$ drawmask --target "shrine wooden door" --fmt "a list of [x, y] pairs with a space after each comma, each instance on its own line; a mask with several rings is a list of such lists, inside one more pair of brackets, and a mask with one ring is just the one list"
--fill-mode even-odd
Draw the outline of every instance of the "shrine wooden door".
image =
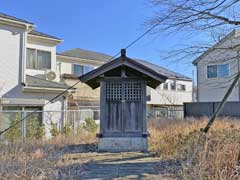
[[105, 135], [114, 136], [114, 135], [119, 136], [129, 136], [134, 134], [138, 135], [142, 134], [143, 123], [145, 119], [146, 99], [146, 82], [141, 80], [131, 79], [121, 79], [117, 80], [113, 80], [105, 81], [101, 90], [101, 95], [103, 95], [101, 99], [101, 113], [103, 113], [101, 117], [102, 125], [101, 124], [102, 131]]

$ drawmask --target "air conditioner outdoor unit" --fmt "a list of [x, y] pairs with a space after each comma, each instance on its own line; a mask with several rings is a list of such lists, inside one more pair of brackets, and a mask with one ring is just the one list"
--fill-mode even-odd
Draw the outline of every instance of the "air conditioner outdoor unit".
[[52, 81], [56, 79], [56, 73], [54, 71], [48, 70], [45, 72], [46, 78], [47, 80]]

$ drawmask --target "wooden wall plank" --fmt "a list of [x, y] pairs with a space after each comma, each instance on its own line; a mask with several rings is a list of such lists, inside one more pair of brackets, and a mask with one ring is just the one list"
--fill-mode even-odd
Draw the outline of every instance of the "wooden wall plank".
[[[101, 95], [101, 99], [100, 103], [101, 105], [100, 132], [105, 136], [132, 136], [147, 133], [146, 118], [146, 82], [138, 79], [136, 80], [130, 79], [128, 80], [127, 78], [121, 79], [120, 83], [122, 83], [122, 99], [112, 100], [110, 99], [106, 100], [106, 83], [119, 83], [119, 81], [112, 80], [112, 81], [108, 78], [106, 81], [102, 80], [101, 83], [101, 89], [100, 93]], [[136, 98], [137, 91], [134, 91], [135, 86], [131, 84], [134, 83], [140, 83], [140, 99]], [[126, 96], [125, 92], [131, 95]], [[130, 97], [134, 95], [134, 98]]]

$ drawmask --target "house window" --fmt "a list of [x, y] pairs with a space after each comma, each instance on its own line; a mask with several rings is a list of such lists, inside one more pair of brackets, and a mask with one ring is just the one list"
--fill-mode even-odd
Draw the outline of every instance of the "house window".
[[[38, 121], [39, 121], [40, 124], [42, 124], [42, 107], [38, 106], [24, 106], [26, 107], [20, 106], [3, 106], [3, 111], [5, 111], [7, 115], [8, 113], [9, 119], [9, 120], [13, 121], [17, 119], [22, 118], [22, 112], [26, 112], [27, 122], [28, 120], [30, 121], [34, 119]], [[17, 117], [18, 115], [18, 118]]]
[[217, 65], [211, 65], [207, 67], [207, 74], [208, 78], [213, 78], [217, 77]]
[[89, 72], [93, 70], [95, 68], [91, 66], [84, 66], [84, 74]]
[[163, 90], [168, 90], [168, 83], [164, 83], [163, 86]]
[[225, 64], [221, 65], [218, 65], [218, 77], [224, 77], [229, 76], [229, 64]]
[[224, 77], [229, 76], [229, 64], [224, 64], [220, 65], [211, 65], [207, 66], [207, 77], [209, 78]]
[[51, 52], [39, 50], [27, 48], [26, 67], [29, 69], [51, 69]]
[[[14, 125], [15, 129], [13, 134], [11, 133], [10, 132], [11, 136], [10, 137], [16, 139], [14, 140], [19, 140], [22, 138], [23, 132], [26, 132], [26, 138], [34, 139], [43, 137], [43, 128], [44, 128], [43, 124], [43, 120], [42, 107], [34, 106], [7, 106], [3, 106], [4, 122], [2, 125], [0, 121], [0, 131], [2, 128], [5, 129], [13, 125]], [[15, 122], [20, 122], [18, 123]]]
[[73, 74], [79, 76], [83, 75], [84, 69], [83, 70], [83, 65], [74, 64], [73, 67]]
[[171, 90], [176, 90], [176, 83], [171, 83], [170, 86], [171, 84], [170, 88], [171, 86]]
[[182, 91], [186, 91], [186, 86], [182, 84], [178, 84], [177, 86], [177, 90]]
[[78, 64], [73, 64], [73, 74], [79, 76], [80, 76], [89, 72], [93, 70], [95, 68], [91, 66], [82, 65]]
[[4, 106], [1, 108], [5, 111], [22, 111], [22, 107], [20, 106]]

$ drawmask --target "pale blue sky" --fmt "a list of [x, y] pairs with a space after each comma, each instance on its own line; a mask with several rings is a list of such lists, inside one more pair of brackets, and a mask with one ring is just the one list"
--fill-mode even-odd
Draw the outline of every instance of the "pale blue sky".
[[[144, 32], [147, 29], [142, 24], [152, 15], [153, 11], [148, 4], [146, 0], [31, 0], [6, 0], [4, 1], [0, 1], [0, 12], [15, 16], [29, 21], [35, 23], [37, 26], [37, 30], [62, 38], [64, 42], [58, 46], [58, 52], [78, 47], [81, 48], [105, 53], [110, 55], [114, 55], [124, 47]], [[132, 47], [127, 50], [127, 56], [147, 60], [151, 62], [171, 69], [182, 74], [190, 76], [192, 75], [192, 67], [191, 63], [182, 65], [182, 63], [174, 64], [169, 63], [160, 56], [160, 50], [170, 50], [175, 45], [187, 41], [179, 35], [166, 35], [161, 33], [153, 36], [148, 35], [139, 41]]]

